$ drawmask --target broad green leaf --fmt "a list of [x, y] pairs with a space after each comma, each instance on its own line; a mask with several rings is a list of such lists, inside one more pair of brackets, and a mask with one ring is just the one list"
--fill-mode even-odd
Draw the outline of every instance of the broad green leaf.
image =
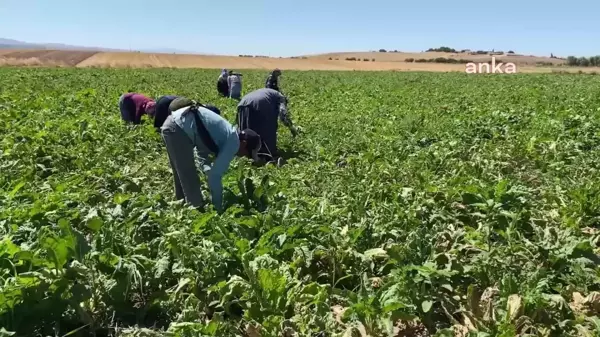
[[90, 229], [95, 232], [97, 232], [102, 228], [103, 224], [103, 220], [99, 217], [93, 217], [87, 221], [86, 226]]
[[384, 258], [388, 257], [388, 255], [386, 251], [384, 249], [380, 248], [376, 248], [365, 251], [364, 254], [365, 256], [371, 258]]
[[433, 302], [429, 300], [425, 301], [424, 300], [421, 304], [421, 307], [424, 313], [428, 313], [431, 309], [433, 304]]
[[115, 203], [116, 204], [120, 205], [131, 198], [131, 196], [127, 194], [120, 193], [116, 193], [113, 198]]
[[25, 186], [26, 182], [22, 181], [18, 183], [8, 195], [9, 198], [13, 198], [19, 191], [19, 190]]

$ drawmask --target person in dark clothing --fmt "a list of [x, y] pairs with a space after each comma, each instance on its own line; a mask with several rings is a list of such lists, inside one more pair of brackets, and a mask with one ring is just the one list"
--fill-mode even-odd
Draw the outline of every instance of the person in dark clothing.
[[156, 105], [156, 109], [154, 123], [154, 127], [158, 129], [161, 127], [167, 118], [171, 113], [169, 106], [173, 100], [175, 100], [179, 96], [171, 95], [165, 95], [167, 96], [162, 96], [158, 98]]
[[[155, 111], [154, 127], [159, 131], [160, 128], [164, 123], [167, 118], [172, 112], [170, 108], [170, 104], [176, 99], [181, 97], [173, 95], [165, 95], [167, 96], [162, 96], [158, 98], [156, 105]], [[204, 105], [204, 107], [214, 112], [219, 115], [221, 114], [220, 110], [216, 106], [210, 105]]]
[[281, 72], [279, 69], [275, 69], [275, 70], [271, 72], [267, 79], [265, 84], [265, 88], [269, 88], [278, 91], [280, 91], [279, 84], [279, 76], [281, 76]]
[[217, 81], [217, 89], [220, 95], [224, 96], [225, 97], [229, 97], [229, 91], [228, 76], [228, 72], [226, 69], [222, 69], [222, 71]]
[[279, 155], [277, 147], [277, 138], [278, 120], [288, 127], [294, 137], [298, 134], [297, 128], [293, 124], [290, 115], [287, 109], [287, 98], [279, 92], [273, 89], [267, 88], [263, 88], [254, 91], [244, 96], [238, 105], [237, 110], [237, 122], [239, 130], [250, 129], [254, 131], [261, 137], [262, 147], [259, 155], [262, 160], [271, 161], [275, 161]]

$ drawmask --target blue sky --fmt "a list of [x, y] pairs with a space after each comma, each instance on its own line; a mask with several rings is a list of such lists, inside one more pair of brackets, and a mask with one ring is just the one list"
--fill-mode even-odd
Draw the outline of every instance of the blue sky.
[[600, 28], [598, 16], [600, 12], [600, 0], [582, 0], [570, 2], [554, 0], [493, 0], [414, 0], [410, 1], [392, 0], [226, 0], [222, 1], [184, 0], [157, 1], [151, 0], [0, 0], [0, 37], [35, 42], [50, 42], [124, 49], [172, 48], [202, 53], [235, 55], [244, 54], [275, 56], [289, 56], [338, 51], [367, 51], [381, 48], [404, 51], [422, 51], [431, 47], [446, 46], [458, 49], [493, 49], [528, 54], [565, 56], [569, 55], [588, 56], [600, 54]]

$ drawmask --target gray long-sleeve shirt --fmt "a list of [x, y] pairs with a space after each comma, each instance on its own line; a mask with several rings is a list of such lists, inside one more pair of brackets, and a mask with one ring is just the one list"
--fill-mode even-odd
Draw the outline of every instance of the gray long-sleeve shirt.
[[289, 128], [292, 126], [292, 122], [290, 114], [287, 108], [286, 97], [276, 90], [269, 88], [261, 88], [250, 93], [244, 96], [237, 106], [240, 107], [244, 107], [246, 106], [251, 107], [256, 111], [267, 112], [273, 109], [273, 115], [277, 115], [282, 123]]
[[241, 87], [242, 81], [240, 76], [236, 74], [231, 74], [233, 75], [228, 76], [227, 81], [228, 81], [228, 85], [230, 89], [234, 87], [237, 88]]

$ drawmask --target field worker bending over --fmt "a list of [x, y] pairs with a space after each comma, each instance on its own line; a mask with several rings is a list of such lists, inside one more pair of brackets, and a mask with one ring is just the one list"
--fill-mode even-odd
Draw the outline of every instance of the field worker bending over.
[[228, 73], [226, 69], [222, 69], [222, 71], [217, 81], [217, 90], [219, 94], [225, 97], [229, 97]]
[[145, 114], [153, 117], [154, 115], [156, 102], [152, 99], [138, 93], [128, 93], [122, 95], [119, 100], [119, 106], [121, 114], [122, 119], [128, 123], [139, 124], [141, 123], [141, 117]]
[[275, 90], [267, 88], [263, 88], [254, 91], [244, 96], [239, 103], [237, 109], [237, 115], [238, 127], [241, 129], [249, 129], [253, 130], [261, 137], [262, 143], [262, 147], [259, 156], [268, 161], [274, 161], [278, 157], [277, 140], [278, 119], [286, 126], [287, 126], [295, 138], [297, 135], [297, 129], [293, 125], [290, 115], [287, 109], [287, 98], [279, 92]]
[[[169, 109], [171, 102], [180, 96], [170, 95], [160, 96], [157, 101], [155, 111], [154, 126], [159, 132], [162, 125], [163, 125], [167, 118], [173, 112]], [[205, 107], [219, 115], [221, 114], [220, 110], [216, 107], [211, 105], [205, 105]]]
[[241, 74], [237, 73], [233, 73], [233, 71], [229, 71], [228, 82], [228, 83], [230, 98], [239, 100], [241, 96], [242, 86]]
[[161, 126], [163, 125], [167, 118], [171, 113], [169, 106], [173, 100], [175, 100], [179, 96], [171, 95], [166, 95], [158, 98], [156, 102], [155, 113], [154, 123], [154, 127], [159, 131]]
[[279, 84], [279, 76], [281, 76], [281, 72], [279, 69], [275, 69], [275, 70], [271, 72], [267, 79], [265, 84], [265, 88], [269, 88], [278, 91], [280, 91]]
[[[260, 137], [251, 130], [238, 131], [226, 120], [216, 113], [186, 98], [177, 98], [170, 105], [171, 115], [167, 117], [161, 129], [174, 177], [175, 193], [178, 200], [184, 199], [188, 203], [199, 208], [204, 206], [194, 155], [194, 148], [198, 152], [203, 172], [207, 175], [208, 185], [211, 195], [213, 204], [218, 211], [222, 212], [222, 178], [236, 154], [240, 156], [248, 156], [257, 160], [257, 154], [260, 143]], [[215, 159], [211, 167], [209, 157], [210, 153], [215, 155]]]

